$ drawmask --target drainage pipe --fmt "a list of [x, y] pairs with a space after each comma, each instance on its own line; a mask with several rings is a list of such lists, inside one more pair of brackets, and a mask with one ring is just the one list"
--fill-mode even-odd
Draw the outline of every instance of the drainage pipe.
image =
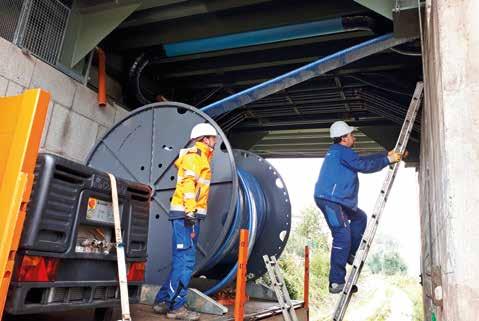
[[107, 103], [106, 86], [106, 57], [105, 53], [102, 48], [97, 47], [96, 49], [98, 61], [98, 105], [101, 107], [105, 107]]

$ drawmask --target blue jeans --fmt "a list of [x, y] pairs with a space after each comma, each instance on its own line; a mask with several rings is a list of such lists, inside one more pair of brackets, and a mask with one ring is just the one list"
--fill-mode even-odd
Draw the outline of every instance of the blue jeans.
[[315, 198], [316, 205], [319, 207], [323, 214], [331, 231], [333, 239], [330, 264], [329, 282], [341, 284], [345, 282], [347, 260], [351, 255], [355, 255], [360, 243], [367, 224], [367, 216], [362, 210], [358, 209], [354, 210], [339, 204], [322, 199]]
[[189, 283], [194, 270], [196, 258], [196, 246], [199, 233], [199, 223], [193, 226], [186, 225], [184, 219], [175, 219], [171, 221], [172, 227], [172, 261], [171, 270], [168, 278], [163, 284], [156, 296], [155, 303], [164, 302], [168, 305], [170, 310], [176, 310], [180, 308], [186, 303], [186, 299]]

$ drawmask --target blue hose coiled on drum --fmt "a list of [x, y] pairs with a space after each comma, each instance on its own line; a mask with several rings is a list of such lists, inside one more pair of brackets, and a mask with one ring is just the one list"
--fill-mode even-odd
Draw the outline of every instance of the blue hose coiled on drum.
[[[233, 246], [237, 245], [238, 241], [239, 230], [245, 228], [249, 230], [249, 242], [248, 255], [250, 254], [254, 246], [255, 241], [259, 231], [263, 229], [266, 218], [267, 205], [265, 197], [260, 185], [254, 176], [249, 173], [244, 169], [238, 168], [237, 173], [239, 180], [239, 195], [236, 207], [234, 221], [225, 241], [222, 246], [213, 256], [208, 266], [213, 266], [217, 264], [219, 259], [224, 258], [226, 254]], [[237, 263], [235, 263], [225, 277], [212, 287], [204, 292], [207, 295], [213, 295], [233, 281], [236, 275], [238, 267]], [[246, 224], [241, 225], [245, 220]]]

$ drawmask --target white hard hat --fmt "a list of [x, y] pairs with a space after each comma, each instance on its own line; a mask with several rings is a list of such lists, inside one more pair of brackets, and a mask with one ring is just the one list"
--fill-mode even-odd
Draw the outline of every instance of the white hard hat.
[[330, 130], [330, 137], [333, 138], [340, 137], [348, 134], [353, 132], [353, 131], [357, 129], [356, 127], [352, 127], [347, 124], [346, 122], [342, 121], [336, 121], [331, 125]]
[[215, 128], [210, 124], [206, 123], [202, 123], [195, 125], [192, 129], [190, 139], [194, 139], [205, 136], [217, 136], [217, 132]]

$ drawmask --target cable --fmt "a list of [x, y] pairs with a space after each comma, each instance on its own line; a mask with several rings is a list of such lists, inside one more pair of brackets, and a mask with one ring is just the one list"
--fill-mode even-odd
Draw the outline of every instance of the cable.
[[221, 86], [214, 89], [198, 102], [194, 104], [196, 105], [195, 106], [199, 107], [201, 104], [210, 98], [223, 88], [223, 86]]
[[365, 84], [378, 89], [389, 92], [406, 96], [411, 97], [412, 97], [412, 94], [407, 93], [399, 91], [394, 90], [377, 85], [363, 79], [356, 76], [350, 75], [345, 75], [342, 77], [347, 77], [355, 79]]
[[422, 53], [418, 52], [411, 52], [398, 49], [397, 48], [391, 47], [390, 50], [394, 52], [402, 55], [411, 56], [422, 56]]

